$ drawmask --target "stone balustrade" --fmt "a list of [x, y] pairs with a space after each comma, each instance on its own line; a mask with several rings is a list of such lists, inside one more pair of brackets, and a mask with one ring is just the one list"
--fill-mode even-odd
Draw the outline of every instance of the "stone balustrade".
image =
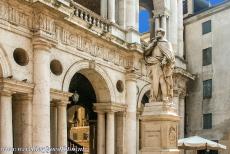
[[74, 16], [84, 21], [90, 25], [90, 26], [94, 26], [104, 31], [104, 32], [108, 32], [109, 30], [109, 21], [108, 21], [99, 15], [88, 9], [81, 5], [77, 3], [72, 1], [71, 4], [73, 5], [74, 11]]

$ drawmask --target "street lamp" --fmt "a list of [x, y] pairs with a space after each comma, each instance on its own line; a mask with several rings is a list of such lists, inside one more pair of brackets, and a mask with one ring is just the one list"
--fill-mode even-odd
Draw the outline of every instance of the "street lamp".
[[75, 91], [72, 96], [72, 99], [75, 105], [79, 100], [79, 94]]
[[76, 105], [79, 100], [79, 94], [75, 91], [72, 96], [72, 99], [74, 103], [75, 108], [74, 106], [75, 109], [73, 119], [73, 123], [76, 128], [77, 124], [77, 121], [78, 123], [77, 118], [77, 105]]

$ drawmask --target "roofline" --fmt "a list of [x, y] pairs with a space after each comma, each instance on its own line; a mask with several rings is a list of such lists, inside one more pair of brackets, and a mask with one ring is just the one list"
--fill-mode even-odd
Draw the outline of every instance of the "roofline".
[[184, 18], [184, 23], [185, 25], [188, 24], [192, 23], [196, 21], [212, 15], [225, 10], [230, 8], [230, 0], [226, 0], [228, 1], [225, 1], [219, 4], [212, 7], [210, 7], [197, 13]]

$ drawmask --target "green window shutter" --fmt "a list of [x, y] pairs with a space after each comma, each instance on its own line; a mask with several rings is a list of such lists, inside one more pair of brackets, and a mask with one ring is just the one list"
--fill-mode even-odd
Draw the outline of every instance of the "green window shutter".
[[212, 27], [211, 26], [211, 20], [209, 20], [203, 23], [202, 24], [202, 33], [203, 35], [208, 33], [211, 32]]
[[209, 114], [203, 114], [203, 129], [211, 129], [212, 127], [212, 113], [207, 113]]
[[212, 96], [212, 79], [208, 80], [203, 81], [203, 98], [205, 99], [213, 97]]
[[206, 66], [212, 64], [212, 49], [210, 46], [209, 48], [203, 49], [203, 66]]

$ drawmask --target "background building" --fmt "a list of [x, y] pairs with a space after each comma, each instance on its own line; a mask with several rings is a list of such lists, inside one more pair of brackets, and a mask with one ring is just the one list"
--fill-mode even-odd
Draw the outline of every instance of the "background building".
[[[229, 102], [229, 92], [230, 78], [229, 80], [230, 70], [228, 66], [230, 55], [230, 46], [229, 42], [230, 30], [229, 31], [230, 23], [230, 2], [225, 2], [223, 3], [209, 8], [197, 13], [193, 13], [189, 15], [185, 15], [184, 21], [185, 35], [185, 46], [186, 60], [188, 63], [188, 71], [195, 75], [196, 75], [196, 80], [190, 83], [188, 87], [189, 93], [188, 97], [186, 97], [186, 136], [191, 136], [196, 135], [225, 144], [229, 149], [230, 147], [229, 133], [230, 119], [229, 111], [230, 107]], [[192, 3], [188, 3], [188, 8], [191, 8]], [[229, 150], [225, 151], [220, 153], [229, 153]]]

